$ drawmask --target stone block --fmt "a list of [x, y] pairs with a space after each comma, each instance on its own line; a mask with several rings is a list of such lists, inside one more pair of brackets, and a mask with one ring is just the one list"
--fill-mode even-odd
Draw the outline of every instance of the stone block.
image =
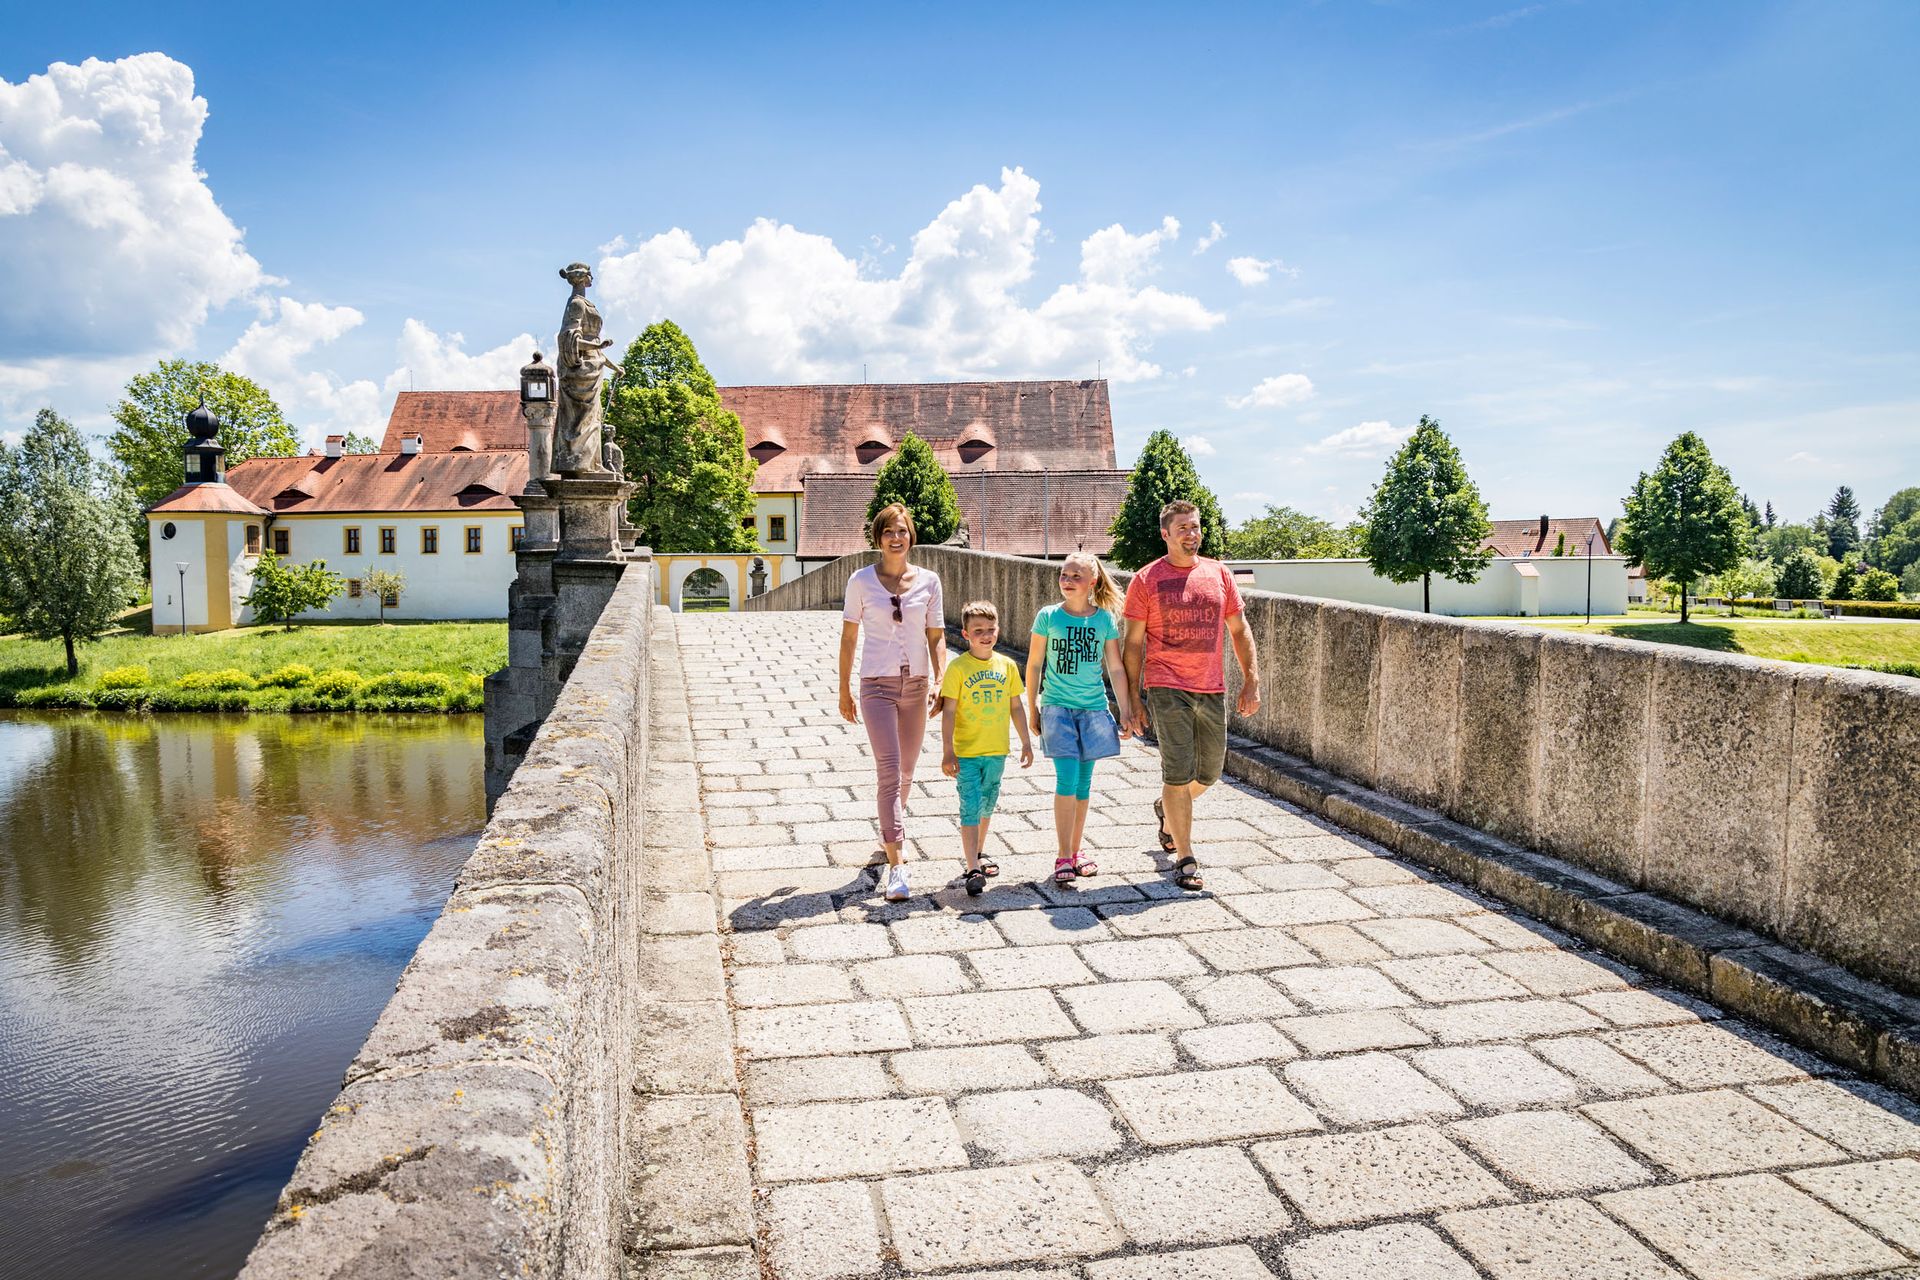
[[1555, 633], [1542, 636], [1539, 659], [1541, 669], [1538, 713], [1542, 748], [1536, 845], [1636, 887], [1645, 886], [1646, 848], [1644, 827], [1649, 711], [1656, 646]]
[[1806, 1129], [1842, 1147], [1852, 1156], [1868, 1158], [1920, 1155], [1920, 1105], [1888, 1089], [1866, 1082], [1810, 1080], [1791, 1084], [1751, 1086], [1745, 1092]]
[[1103, 1105], [1084, 1095], [1064, 1088], [978, 1093], [957, 1102], [954, 1116], [967, 1142], [984, 1150], [994, 1161], [1014, 1163], [1058, 1157], [1091, 1157], [1111, 1152], [1122, 1145], [1122, 1139]]
[[1370, 1052], [1329, 1060], [1311, 1060], [1292, 1063], [1284, 1070], [1289, 1083], [1305, 1095], [1317, 1111], [1342, 1125], [1380, 1124], [1459, 1115], [1464, 1111], [1459, 1103], [1398, 1058], [1388, 1053]]
[[1201, 1028], [1180, 1033], [1177, 1039], [1188, 1055], [1204, 1067], [1233, 1066], [1262, 1062], [1280, 1062], [1298, 1057], [1298, 1050], [1268, 1022], [1253, 1021]]
[[1216, 1023], [1232, 1023], [1260, 1019], [1292, 1016], [1300, 1011], [1270, 982], [1256, 974], [1236, 973], [1223, 978], [1206, 977], [1186, 984], [1186, 995], [1200, 1005], [1209, 1020]]
[[1476, 1109], [1505, 1110], [1526, 1106], [1569, 1104], [1580, 1092], [1574, 1081], [1517, 1045], [1447, 1047], [1420, 1051], [1411, 1056], [1419, 1069]]
[[1665, 1091], [1669, 1087], [1660, 1079], [1601, 1041], [1586, 1036], [1569, 1036], [1535, 1041], [1530, 1046], [1556, 1068], [1575, 1078], [1585, 1090], [1603, 1097], [1618, 1097]]
[[1085, 1081], [1164, 1073], [1173, 1070], [1176, 1064], [1176, 1055], [1169, 1037], [1159, 1034], [1128, 1033], [1092, 1036], [1044, 1043], [1038, 1047], [1050, 1069], [1064, 1081]]
[[1920, 685], [1903, 677], [1824, 669], [1801, 673], [1796, 685], [1793, 724], [1793, 791], [1788, 823], [1782, 938], [1907, 993], [1920, 994], [1920, 906], [1911, 890], [1920, 877], [1920, 774], [1910, 764], [1920, 758]]
[[1290, 996], [1318, 1012], [1337, 1012], [1413, 1005], [1414, 1000], [1375, 969], [1359, 966], [1322, 966], [1281, 969], [1269, 976]]
[[1380, 1280], [1381, 1276], [1402, 1280], [1478, 1280], [1479, 1273], [1425, 1225], [1406, 1223], [1314, 1235], [1289, 1246], [1284, 1256], [1291, 1280]]
[[1041, 989], [909, 998], [901, 1002], [919, 1043], [935, 1047], [1017, 1041], [1075, 1035], [1076, 1030], [1050, 992]]
[[1356, 929], [1398, 957], [1434, 956], [1486, 951], [1491, 945], [1487, 940], [1455, 924], [1436, 919], [1415, 917], [1399, 917], [1357, 922]]
[[845, 1056], [779, 1059], [748, 1063], [745, 1069], [744, 1090], [748, 1104], [755, 1107], [837, 1100], [868, 1099], [885, 1096], [893, 1091], [878, 1056]]
[[621, 1272], [622, 1280], [760, 1280], [760, 1267], [752, 1249], [744, 1246], [679, 1251], [661, 1250], [629, 1255]]
[[1403, 1127], [1366, 1132], [1298, 1138], [1255, 1144], [1252, 1152], [1280, 1188], [1314, 1226], [1349, 1226], [1387, 1217], [1403, 1217], [1512, 1201], [1513, 1194], [1463, 1152], [1429, 1127]]
[[891, 1069], [909, 1094], [953, 1094], [976, 1089], [1003, 1089], [1042, 1084], [1047, 1081], [1047, 1073], [1024, 1045], [1000, 1044], [958, 1048], [918, 1050], [892, 1055]]
[[1301, 1132], [1323, 1127], [1318, 1118], [1287, 1091], [1267, 1068], [1253, 1066], [1165, 1076], [1114, 1080], [1104, 1087], [1133, 1131], [1150, 1146], [1169, 1146], [1205, 1142], [1225, 1142], [1252, 1137]]
[[1113, 1259], [1090, 1263], [1087, 1268], [1088, 1280], [1272, 1280], [1273, 1274], [1249, 1246], [1238, 1245], [1197, 1250], [1161, 1253], [1148, 1256]]
[[1248, 624], [1254, 631], [1262, 679], [1262, 708], [1251, 724], [1239, 730], [1298, 757], [1310, 757], [1318, 687], [1319, 602], [1305, 598], [1262, 594], [1244, 596]]
[[[1211, 1244], [1276, 1235], [1291, 1225], [1291, 1218], [1249, 1158], [1236, 1147], [1208, 1147], [1156, 1156], [1102, 1169], [1094, 1179], [1125, 1230], [1136, 1243], [1152, 1245]], [[1170, 1205], [1180, 1205], [1179, 1212], [1169, 1212]]]
[[1798, 1171], [1786, 1175], [1789, 1180], [1855, 1219], [1888, 1240], [1911, 1252], [1920, 1253], [1920, 1161], [1902, 1159]]
[[[969, 957], [969, 962], [987, 989], [1014, 989], [1026, 987], [1075, 985], [1095, 981], [1095, 975], [1081, 960], [1072, 947], [1061, 945], [1045, 945], [973, 952]], [[1138, 945], [1110, 943], [1096, 946]]]
[[1577, 1200], [1560, 1200], [1534, 1204], [1503, 1206], [1441, 1215], [1438, 1223], [1497, 1280], [1610, 1280], [1629, 1276], [1637, 1280], [1682, 1280], [1681, 1274], [1670, 1268], [1640, 1242], [1590, 1204]]
[[1323, 602], [1319, 609], [1318, 679], [1311, 757], [1312, 763], [1343, 778], [1369, 786], [1374, 785], [1378, 715], [1378, 657], [1380, 630], [1390, 611], [1345, 603]]
[[721, 1000], [683, 1002], [637, 1001], [634, 1016], [635, 1069], [632, 1087], [642, 1094], [721, 1093], [737, 1088], [733, 1051], [733, 1025], [727, 1005]]
[[737, 1004], [749, 1007], [771, 1007], [853, 1000], [855, 996], [845, 970], [829, 965], [784, 964], [757, 968], [737, 968], [732, 971], [732, 992]]
[[1281, 1019], [1276, 1026], [1311, 1055], [1326, 1055], [1368, 1049], [1387, 1049], [1430, 1044], [1431, 1037], [1395, 1013], [1385, 1010], [1364, 1010], [1352, 1012], [1313, 1015]]
[[1458, 729], [1457, 734], [1458, 780], [1450, 811], [1468, 826], [1526, 845], [1534, 839], [1539, 798], [1541, 720], [1538, 709], [1542, 631], [1535, 627], [1478, 625], [1465, 628], [1461, 640]]
[[1570, 952], [1553, 950], [1531, 950], [1518, 952], [1502, 952], [1483, 957], [1487, 964], [1517, 981], [1536, 996], [1570, 996], [1626, 987], [1627, 981], [1617, 966]]
[[1188, 934], [1181, 940], [1213, 968], [1229, 972], [1255, 971], [1312, 963], [1313, 957], [1283, 929], [1253, 927]]
[[1710, 988], [1713, 999], [1802, 1045], [1809, 1046], [1853, 1070], [1871, 1073], [1881, 1033], [1920, 1012], [1920, 1002], [1905, 1000], [1850, 975], [1845, 970], [1784, 947], [1767, 946], [1718, 952], [1710, 958]]
[[1443, 955], [1380, 961], [1376, 966], [1396, 983], [1426, 1003], [1446, 1003], [1487, 1000], [1524, 996], [1528, 993], [1523, 986], [1471, 955]]
[[1537, 999], [1476, 1002], [1407, 1010], [1405, 1016], [1445, 1044], [1477, 1043], [1486, 1041], [1531, 1038], [1598, 1029], [1603, 1025], [1596, 1015], [1564, 1001]]
[[1450, 809], [1455, 796], [1459, 764], [1458, 735], [1461, 707], [1462, 635], [1472, 627], [1456, 621], [1396, 612], [1386, 617], [1380, 627], [1377, 666], [1378, 711], [1374, 785], [1388, 793], [1428, 808]]
[[[1062, 989], [1059, 993], [1074, 1017], [1087, 1032], [1098, 1035], [1125, 1032], [1187, 1029], [1203, 1025], [1205, 1019], [1172, 986], [1163, 981], [1141, 981]], [[1070, 1029], [1052, 1034], [1073, 1034]]]
[[825, 1005], [739, 1010], [737, 1021], [738, 1044], [749, 1056], [762, 1058], [803, 1057], [827, 1054], [853, 1054], [910, 1047], [911, 1041], [898, 1009], [889, 1001], [870, 1001]]
[[1106, 1212], [1087, 1177], [1069, 1163], [1062, 1161], [888, 1179], [880, 1184], [880, 1195], [901, 1263], [913, 1273], [1096, 1256], [1118, 1247], [1125, 1238]]
[[753, 1112], [757, 1179], [766, 1182], [795, 1181], [867, 1176], [965, 1166], [969, 1161], [944, 1101], [937, 1099], [886, 1100], [762, 1108]]
[[1454, 1123], [1447, 1128], [1448, 1136], [1462, 1143], [1497, 1170], [1535, 1194], [1552, 1196], [1582, 1194], [1637, 1185], [1653, 1180], [1654, 1173], [1621, 1151], [1603, 1132], [1581, 1117], [1558, 1111], [1525, 1111]]
[[1680, 1177], [1701, 1177], [1844, 1159], [1844, 1152], [1732, 1089], [1590, 1104], [1582, 1111], [1644, 1156]]
[[1055, 944], [1071, 944], [1103, 940], [1113, 935], [1092, 911], [1084, 907], [1068, 906], [1036, 910], [1001, 912], [993, 916], [994, 923], [1013, 945], [1022, 947]]
[[737, 1097], [726, 1095], [642, 1099], [631, 1120], [632, 1169], [626, 1202], [631, 1211], [628, 1248], [679, 1249], [751, 1244], [753, 1237], [750, 1179], [746, 1163], [746, 1132]]
[[877, 998], [910, 997], [955, 994], [970, 990], [972, 985], [955, 956], [940, 954], [923, 954], [868, 960], [854, 966], [852, 972], [859, 985], [867, 995]]
[[882, 1262], [880, 1230], [868, 1185], [856, 1181], [779, 1187], [768, 1193], [762, 1215], [768, 1227], [768, 1258], [778, 1274], [791, 1280], [840, 1280], [879, 1272]]
[[1197, 976], [1205, 971], [1199, 960], [1179, 940], [1172, 938], [1149, 938], [1145, 939], [1088, 944], [1079, 948], [1081, 959], [1103, 978], [1122, 981]]
[[1597, 1204], [1703, 1280], [1795, 1280], [1799, 1277], [1844, 1275], [1902, 1267], [1907, 1260], [1807, 1194], [1770, 1175], [1762, 1174], [1626, 1190], [1596, 1197]]
[[1711, 958], [1718, 951], [1763, 945], [1764, 939], [1744, 929], [1646, 892], [1575, 900], [1570, 930], [1611, 954], [1683, 988], [1705, 994], [1711, 991]]
[[1688, 1025], [1612, 1031], [1600, 1038], [1683, 1088], [1693, 1089], [1805, 1079], [1816, 1060], [1768, 1037], [1734, 1026], [1701, 1023]]

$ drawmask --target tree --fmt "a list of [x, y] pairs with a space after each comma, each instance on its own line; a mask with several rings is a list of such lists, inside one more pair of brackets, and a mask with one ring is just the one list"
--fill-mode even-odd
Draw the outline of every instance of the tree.
[[356, 431], [349, 431], [345, 436], [343, 443], [343, 453], [353, 455], [374, 454], [379, 452], [379, 443], [370, 436]]
[[866, 513], [868, 523], [884, 507], [898, 501], [908, 509], [914, 523], [916, 543], [939, 545], [952, 537], [960, 523], [960, 508], [952, 481], [939, 465], [929, 445], [909, 432], [891, 458], [881, 467]]
[[1920, 597], [1920, 560], [1907, 567], [1900, 580], [1901, 591], [1903, 595]]
[[1355, 522], [1343, 527], [1287, 506], [1269, 505], [1261, 515], [1251, 517], [1225, 535], [1225, 556], [1234, 559], [1316, 559], [1358, 556], [1362, 526]]
[[1166, 547], [1160, 532], [1160, 512], [1166, 504], [1176, 501], [1193, 502], [1198, 509], [1204, 530], [1200, 555], [1222, 559], [1227, 553], [1227, 530], [1216, 496], [1203, 484], [1188, 453], [1171, 431], [1157, 430], [1149, 436], [1131, 472], [1127, 493], [1109, 529], [1114, 541], [1109, 555], [1114, 563], [1125, 569], [1136, 569], [1165, 554]]
[[404, 576], [400, 571], [376, 569], [369, 572], [364, 579], [365, 588], [374, 594], [378, 603], [379, 621], [384, 625], [384, 609], [389, 606], [389, 602], [396, 604], [405, 586]]
[[1920, 487], [1903, 489], [1893, 494], [1874, 515], [1870, 523], [1866, 551], [1868, 563], [1897, 575], [1903, 575], [1908, 567], [1920, 561]]
[[1825, 513], [1827, 518], [1828, 554], [1843, 562], [1849, 554], [1858, 550], [1861, 541], [1859, 527], [1860, 508], [1850, 487], [1843, 485], [1838, 488]]
[[756, 510], [752, 482], [757, 464], [746, 455], [741, 419], [721, 403], [716, 384], [686, 334], [669, 319], [648, 326], [627, 348], [621, 374], [607, 392], [607, 422], [624, 456], [625, 477], [636, 485], [628, 511], [641, 542], [660, 552], [750, 552], [758, 548], [754, 534], [742, 525]]
[[1783, 598], [1800, 600], [1821, 598], [1823, 594], [1823, 585], [1817, 558], [1811, 550], [1802, 548], [1792, 553], [1781, 566], [1775, 591]]
[[1562, 558], [1567, 555], [1566, 544], [1566, 536], [1563, 529], [1559, 534], [1551, 556], [1555, 558]]
[[265, 552], [255, 566], [252, 593], [241, 600], [253, 609], [255, 623], [265, 626], [283, 622], [290, 631], [294, 619], [310, 609], [322, 609], [344, 589], [344, 578], [326, 568], [324, 561], [317, 560], [304, 565], [282, 565], [272, 552]]
[[[254, 457], [295, 455], [299, 444], [296, 434], [268, 393], [250, 378], [222, 370], [214, 364], [176, 359], [161, 362], [154, 370], [132, 378], [112, 414], [118, 426], [108, 437], [109, 451], [124, 469], [140, 509], [152, 506], [184, 483], [182, 447], [187, 440], [184, 418], [202, 399], [220, 420], [219, 440], [229, 466]], [[144, 539], [144, 522], [139, 522], [139, 535]]]
[[109, 627], [139, 590], [140, 566], [132, 531], [137, 515], [125, 483], [94, 459], [80, 433], [51, 409], [42, 409], [17, 447], [0, 444], [0, 604], [13, 628], [35, 638], [63, 640], [69, 679], [80, 674], [75, 643], [93, 640]]
[[1848, 600], [1860, 598], [1857, 594], [1857, 587], [1861, 567], [1856, 559], [1849, 557], [1840, 562], [1839, 570], [1829, 590], [1828, 598], [1838, 600]]
[[1759, 540], [1759, 552], [1777, 565], [1783, 565], [1797, 551], [1803, 549], [1822, 555], [1826, 553], [1826, 540], [1808, 524], [1787, 523], [1774, 525], [1761, 533]]
[[1644, 564], [1649, 574], [1673, 579], [1681, 591], [1681, 622], [1688, 621], [1688, 593], [1701, 577], [1731, 569], [1744, 556], [1750, 528], [1728, 473], [1714, 461], [1703, 439], [1688, 431], [1672, 441], [1654, 474], [1641, 473], [1632, 492], [1624, 499], [1625, 521], [1616, 549], [1632, 564]]
[[1748, 558], [1718, 576], [1718, 593], [1732, 599], [1773, 598], [1776, 592], [1778, 574], [1775, 566], [1768, 560]]
[[1776, 525], [1776, 514], [1772, 503], [1769, 501], [1765, 503], [1763, 520], [1765, 529], [1772, 530]]
[[1494, 556], [1492, 549], [1484, 545], [1492, 530], [1485, 504], [1451, 441], [1431, 417], [1423, 414], [1413, 434], [1393, 458], [1362, 515], [1366, 523], [1363, 551], [1376, 573], [1398, 583], [1423, 581], [1423, 610], [1431, 613], [1431, 578], [1435, 572], [1461, 583], [1475, 582]]
[[1900, 581], [1892, 573], [1880, 568], [1868, 567], [1861, 571], [1855, 583], [1853, 598], [1864, 601], [1887, 602], [1897, 600], [1900, 592]]
[[1748, 520], [1750, 529], [1756, 531], [1763, 527], [1764, 519], [1761, 512], [1748, 495], [1742, 492], [1739, 497], [1742, 510]]

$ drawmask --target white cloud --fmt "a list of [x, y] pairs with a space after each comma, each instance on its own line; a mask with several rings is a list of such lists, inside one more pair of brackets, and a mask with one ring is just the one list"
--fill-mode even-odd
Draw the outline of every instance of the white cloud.
[[1213, 444], [1203, 435], [1190, 435], [1182, 439], [1181, 443], [1188, 453], [1195, 457], [1209, 457], [1215, 455], [1217, 451]]
[[1193, 252], [1196, 256], [1204, 253], [1225, 238], [1226, 234], [1221, 224], [1216, 220], [1209, 223], [1209, 231], [1199, 239]]
[[251, 324], [218, 363], [225, 368], [252, 378], [266, 388], [293, 420], [302, 426], [310, 442], [332, 431], [377, 434], [384, 422], [385, 406], [380, 388], [369, 379], [344, 382], [331, 373], [302, 367], [315, 350], [363, 324], [364, 316], [352, 306], [333, 307], [282, 297], [266, 305], [263, 317]]
[[1286, 267], [1280, 259], [1265, 260], [1247, 256], [1228, 259], [1227, 270], [1242, 286], [1251, 287], [1267, 282], [1274, 273], [1297, 277], [1297, 269]]
[[1397, 449], [1413, 434], [1414, 427], [1393, 428], [1386, 420], [1364, 422], [1328, 436], [1305, 447], [1306, 454], [1322, 455], [1333, 454], [1359, 459], [1383, 458]]
[[1267, 378], [1253, 388], [1247, 396], [1228, 399], [1228, 405], [1235, 408], [1257, 407], [1264, 408], [1279, 408], [1303, 402], [1316, 394], [1311, 380], [1304, 374], [1290, 373]]
[[1195, 298], [1144, 285], [1163, 244], [1178, 239], [1178, 220], [1165, 218], [1157, 230], [1134, 235], [1115, 224], [1082, 241], [1079, 277], [1030, 307], [1020, 295], [1034, 276], [1041, 226], [1038, 182], [1018, 168], [1003, 170], [997, 190], [980, 183], [956, 199], [912, 237], [910, 253], [896, 274], [875, 276], [873, 259], [850, 259], [830, 239], [763, 217], [738, 237], [704, 247], [678, 227], [631, 246], [620, 240], [605, 247], [597, 275], [602, 306], [618, 331], [631, 332], [667, 315], [701, 336], [702, 353], [721, 380], [818, 381], [852, 378], [865, 363], [876, 380], [918, 380], [933, 377], [1085, 376], [1099, 363], [1109, 379], [1125, 382], [1161, 376], [1147, 354], [1158, 334], [1208, 331], [1224, 319]]
[[546, 350], [525, 332], [492, 349], [474, 355], [465, 352], [465, 338], [459, 332], [441, 335], [414, 318], [406, 320], [397, 348], [401, 366], [385, 380], [389, 396], [402, 390], [479, 390], [518, 387], [519, 370], [537, 349]]
[[129, 357], [179, 349], [192, 340], [210, 310], [250, 296], [271, 280], [242, 244], [242, 233], [218, 206], [194, 156], [208, 112], [188, 67], [158, 52], [108, 62], [58, 63], [17, 85], [0, 79], [0, 280], [0, 346], [10, 363], [48, 356]]

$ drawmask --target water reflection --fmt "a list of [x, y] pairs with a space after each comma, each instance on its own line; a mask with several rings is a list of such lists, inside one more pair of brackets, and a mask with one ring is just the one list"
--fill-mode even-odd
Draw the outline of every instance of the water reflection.
[[478, 718], [97, 716], [0, 713], [0, 1275], [84, 1277], [225, 1276], [236, 1271], [345, 1067], [438, 910], [484, 818]]

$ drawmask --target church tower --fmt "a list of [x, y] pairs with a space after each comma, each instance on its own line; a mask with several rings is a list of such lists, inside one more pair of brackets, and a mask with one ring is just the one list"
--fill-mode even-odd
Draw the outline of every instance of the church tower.
[[224, 484], [225, 467], [224, 448], [216, 438], [220, 424], [215, 414], [205, 406], [203, 395], [198, 406], [187, 414], [184, 420], [190, 437], [184, 447], [184, 482], [187, 486], [210, 483]]

